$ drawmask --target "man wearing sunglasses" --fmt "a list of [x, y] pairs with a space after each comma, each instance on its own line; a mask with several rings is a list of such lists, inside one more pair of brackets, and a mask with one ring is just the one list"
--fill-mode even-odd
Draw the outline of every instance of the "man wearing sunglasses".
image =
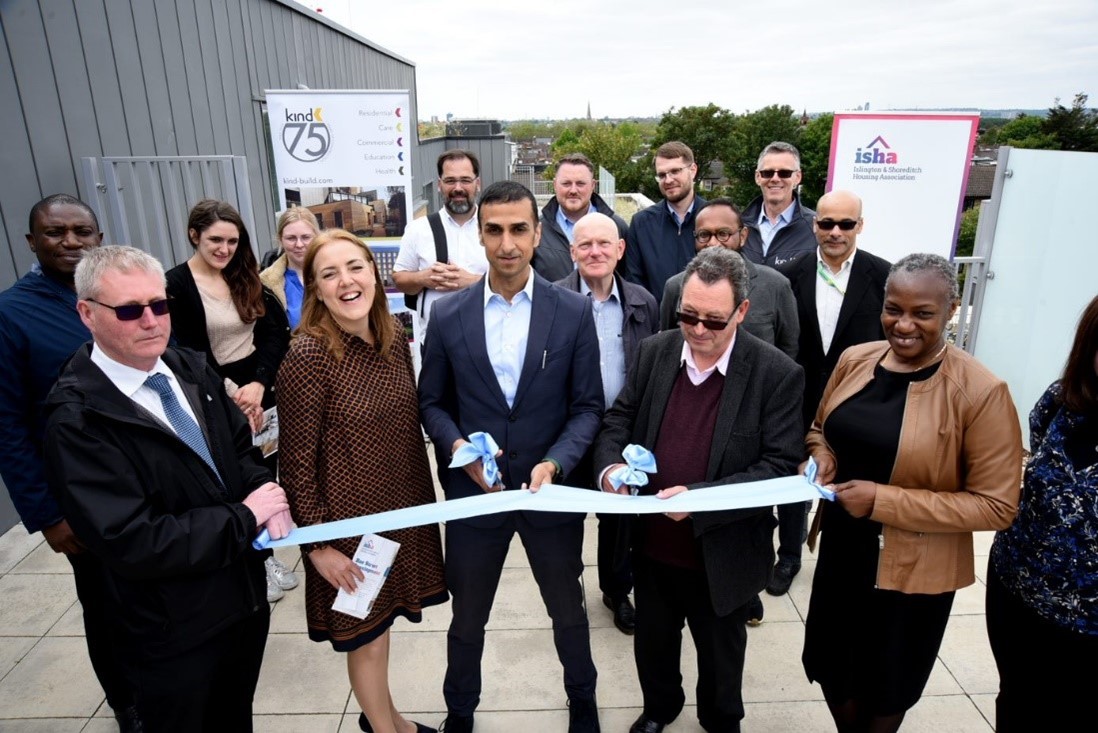
[[811, 225], [816, 212], [802, 206], [796, 191], [802, 179], [799, 151], [791, 143], [776, 141], [766, 146], [758, 158], [755, 180], [761, 190], [761, 195], [751, 202], [743, 212], [744, 222], [749, 228], [748, 238], [740, 253], [755, 263], [775, 267], [787, 264], [816, 248]]
[[263, 527], [275, 538], [286, 535], [291, 523], [286, 496], [263, 465], [246, 418], [226, 394], [221, 379], [195, 351], [167, 348], [171, 328], [163, 268], [151, 255], [131, 247], [109, 246], [87, 251], [75, 270], [76, 310], [94, 339], [74, 353], [46, 401], [45, 477], [81, 543], [103, 563], [99, 580], [112, 621], [110, 635], [145, 731], [252, 730], [251, 707], [269, 624], [264, 557], [250, 545]]
[[[851, 192], [836, 190], [819, 199], [813, 230], [817, 246], [815, 256], [805, 256], [779, 269], [789, 280], [797, 305], [800, 333], [797, 360], [805, 370], [803, 413], [806, 430], [811, 424], [828, 380], [842, 352], [850, 346], [884, 338], [880, 320], [883, 304], [884, 284], [891, 266], [889, 262], [866, 251], [857, 249], [856, 240], [864, 225], [861, 199]], [[779, 540], [778, 561], [767, 591], [772, 595], [781, 595], [787, 592], [801, 565], [801, 547], [806, 536], [808, 504], [799, 512], [796, 504], [779, 507]]]
[[625, 278], [645, 288], [660, 302], [667, 278], [682, 271], [694, 255], [694, 220], [696, 211], [706, 202], [693, 191], [697, 169], [692, 150], [682, 142], [672, 141], [662, 145], [657, 149], [655, 159], [655, 176], [664, 199], [634, 215], [626, 237], [627, 243], [624, 259]]
[[697, 714], [702, 728], [713, 733], [737, 732], [743, 715], [742, 682], [749, 603], [767, 584], [775, 551], [768, 540], [776, 523], [771, 506], [688, 515], [676, 511], [673, 497], [687, 490], [788, 476], [795, 472], [804, 450], [801, 411], [804, 372], [790, 357], [740, 327], [749, 308], [747, 270], [740, 255], [720, 246], [702, 250], [686, 267], [678, 329], [659, 333], [641, 342], [636, 363], [612, 407], [607, 411], [593, 451], [602, 490], [616, 491], [606, 476], [621, 464], [623, 448], [636, 443], [654, 452], [658, 471], [640, 491], [667, 500], [667, 513], [638, 516], [631, 524], [636, 620], [634, 651], [643, 698], [643, 712], [630, 728], [630, 733], [659, 733], [680, 714], [685, 700], [680, 671], [683, 624], [689, 624], [698, 657]]

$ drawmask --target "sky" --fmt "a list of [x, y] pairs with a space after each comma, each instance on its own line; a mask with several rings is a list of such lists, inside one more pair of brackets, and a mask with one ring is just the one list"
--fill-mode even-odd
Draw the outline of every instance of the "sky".
[[868, 0], [762, 2], [615, 0], [549, 0], [537, 3], [472, 0], [456, 3], [419, 0], [379, 3], [364, 0], [316, 0], [306, 5], [416, 65], [419, 118], [567, 119], [586, 116], [588, 102], [594, 118], [657, 117], [670, 108], [712, 103], [738, 113], [777, 103], [812, 112], [852, 110], [868, 102], [872, 110], [936, 108], [1037, 109], [1050, 107], [1058, 96], [1066, 106], [1081, 91], [1091, 95], [1090, 106], [1098, 106], [1098, 2], [1091, 0], [926, 0], [908, 3]]

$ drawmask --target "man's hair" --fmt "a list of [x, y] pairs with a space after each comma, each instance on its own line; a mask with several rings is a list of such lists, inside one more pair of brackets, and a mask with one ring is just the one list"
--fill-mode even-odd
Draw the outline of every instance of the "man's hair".
[[[518, 202], [528, 201], [531, 207], [532, 220], [535, 225], [539, 219], [536, 197], [524, 186], [516, 182], [504, 180], [492, 184], [482, 192], [478, 207], [478, 220], [485, 206]], [[478, 230], [482, 224], [478, 222]]]
[[939, 255], [923, 253], [916, 253], [905, 256], [891, 266], [885, 285], [886, 292], [896, 274], [905, 273], [913, 274], [922, 273], [929, 273], [939, 278], [946, 287], [947, 296], [950, 304], [957, 302], [960, 298], [958, 278], [954, 265]]
[[468, 159], [473, 167], [474, 176], [479, 177], [480, 164], [476, 155], [467, 149], [455, 148], [443, 152], [437, 159], [437, 167], [438, 177], [441, 178], [443, 174], [443, 166], [446, 161]]
[[46, 209], [55, 205], [69, 205], [76, 206], [82, 209], [89, 215], [98, 231], [100, 228], [96, 214], [90, 206], [85, 202], [68, 194], [58, 193], [46, 197], [34, 204], [30, 210], [28, 221], [28, 233], [33, 234], [35, 221], [38, 215]]
[[699, 213], [708, 208], [718, 206], [722, 206], [731, 209], [736, 216], [741, 228], [744, 226], [743, 221], [742, 214], [739, 208], [731, 199], [723, 197], [720, 197], [709, 200], [695, 212], [695, 222]]
[[728, 280], [732, 286], [734, 297], [734, 306], [738, 307], [747, 297], [749, 285], [749, 275], [743, 259], [740, 254], [723, 247], [709, 247], [699, 252], [686, 267], [683, 281], [684, 285], [693, 275], [697, 275], [704, 284], [712, 285], [722, 280]]
[[83, 300], [98, 297], [101, 279], [110, 271], [124, 272], [141, 271], [157, 276], [161, 284], [165, 284], [164, 270], [160, 262], [142, 250], [127, 245], [108, 245], [85, 250], [75, 270], [74, 281], [77, 297]]
[[693, 152], [685, 143], [678, 141], [670, 141], [661, 145], [657, 150], [655, 156], [657, 158], [671, 159], [682, 158], [687, 165], [693, 164], [695, 161]]
[[1095, 354], [1098, 349], [1098, 297], [1094, 297], [1087, 306], [1079, 320], [1075, 337], [1061, 380], [1061, 402], [1069, 410], [1076, 413], [1093, 415], [1098, 409], [1098, 375], [1095, 370]]
[[768, 155], [786, 153], [792, 155], [796, 161], [798, 171], [801, 166], [800, 154], [797, 148], [793, 145], [787, 142], [779, 141], [774, 141], [767, 145], [759, 155], [756, 168], [761, 171], [763, 163], [763, 158]]
[[562, 165], [581, 165], [587, 168], [594, 178], [596, 172], [594, 165], [590, 159], [584, 154], [576, 152], [567, 154], [560, 158], [556, 164], [558, 174]]

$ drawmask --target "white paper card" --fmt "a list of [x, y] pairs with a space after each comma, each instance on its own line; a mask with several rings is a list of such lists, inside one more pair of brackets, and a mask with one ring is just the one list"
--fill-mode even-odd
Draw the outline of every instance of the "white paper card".
[[340, 588], [332, 608], [333, 610], [362, 619], [367, 617], [391, 569], [400, 544], [375, 534], [369, 534], [362, 537], [353, 559], [365, 575], [364, 579], [358, 583], [355, 594], [351, 594]]

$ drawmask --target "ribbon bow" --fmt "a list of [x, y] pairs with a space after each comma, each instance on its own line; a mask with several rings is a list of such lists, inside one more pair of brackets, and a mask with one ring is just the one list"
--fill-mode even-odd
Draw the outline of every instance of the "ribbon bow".
[[483, 477], [487, 486], [492, 487], [501, 483], [500, 472], [495, 457], [499, 450], [499, 446], [489, 434], [484, 432], [476, 432], [469, 435], [469, 441], [458, 448], [452, 457], [449, 467], [453, 468], [462, 467], [479, 459], [483, 466]]
[[831, 501], [835, 501], [835, 492], [819, 484], [816, 480], [818, 467], [813, 457], [809, 457], [805, 468], [804, 477], [808, 483], [816, 488], [822, 498]]
[[648, 449], [636, 444], [628, 444], [621, 454], [627, 465], [619, 467], [609, 474], [608, 478], [615, 490], [619, 489], [624, 485], [635, 487], [642, 487], [648, 484], [648, 473], [655, 473], [657, 469], [655, 457]]

